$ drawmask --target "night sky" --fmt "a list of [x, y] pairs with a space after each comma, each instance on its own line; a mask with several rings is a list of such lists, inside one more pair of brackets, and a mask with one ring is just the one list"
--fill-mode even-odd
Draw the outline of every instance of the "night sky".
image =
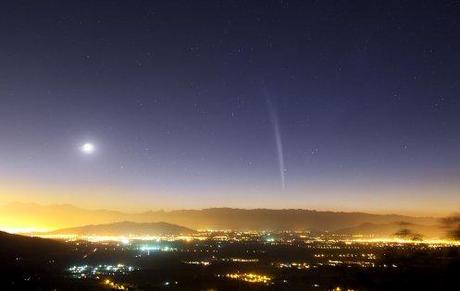
[[[68, 203], [96, 208], [122, 209], [197, 208], [221, 206], [249, 208], [297, 208], [428, 214], [446, 214], [460, 209], [460, 2], [456, 1], [2, 1], [0, 5], [0, 202], [19, 201], [45, 203]], [[80, 149], [86, 142], [94, 145], [94, 153], [85, 153]]]

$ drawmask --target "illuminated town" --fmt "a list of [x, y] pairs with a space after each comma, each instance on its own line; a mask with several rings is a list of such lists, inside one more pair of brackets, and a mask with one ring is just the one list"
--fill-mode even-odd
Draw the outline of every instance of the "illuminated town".
[[[260, 288], [277, 288], [313, 290], [358, 290], [366, 288], [366, 284], [348, 279], [340, 274], [394, 274], [411, 266], [412, 262], [404, 258], [415, 256], [421, 252], [438, 260], [449, 260], [448, 253], [459, 249], [460, 241], [442, 240], [414, 241], [397, 238], [358, 238], [338, 236], [325, 233], [313, 235], [310, 231], [280, 232], [256, 231], [245, 232], [225, 230], [202, 230], [193, 235], [185, 236], [147, 236], [143, 237], [126, 235], [122, 237], [104, 236], [87, 236], [83, 238], [76, 235], [58, 237], [60, 241], [72, 249], [71, 256], [80, 263], [67, 266], [63, 269], [63, 276], [75, 284], [122, 290], [147, 290], [151, 288], [182, 288], [193, 282], [204, 288], [240, 288], [254, 285]], [[163, 275], [147, 275], [156, 272]], [[336, 274], [333, 280], [330, 274]]]

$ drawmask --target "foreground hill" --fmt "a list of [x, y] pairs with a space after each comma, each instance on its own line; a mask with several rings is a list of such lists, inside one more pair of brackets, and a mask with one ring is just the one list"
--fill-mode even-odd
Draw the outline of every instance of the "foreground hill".
[[14, 259], [18, 258], [25, 259], [33, 257], [45, 257], [50, 256], [68, 251], [68, 247], [64, 244], [60, 242], [52, 240], [19, 235], [11, 234], [4, 232], [0, 232], [0, 259], [14, 258]]
[[56, 228], [76, 227], [81, 225], [114, 223], [119, 221], [146, 222], [160, 221], [195, 229], [223, 229], [246, 230], [303, 230], [334, 231], [357, 226], [365, 223], [378, 224], [387, 224], [403, 222], [415, 224], [435, 226], [439, 224], [438, 219], [429, 217], [415, 217], [399, 215], [382, 215], [357, 212], [343, 212], [321, 211], [298, 209], [283, 209], [279, 210], [267, 209], [250, 209], [216, 208], [197, 210], [151, 211], [135, 213], [129, 213], [117, 211], [101, 210], [91, 210], [75, 207], [71, 205], [47, 205], [14, 203], [0, 207], [0, 220], [5, 225], [11, 225], [18, 221], [27, 221], [35, 224], [30, 226]]
[[153, 236], [162, 235], [186, 235], [196, 233], [192, 229], [172, 224], [162, 222], [154, 223], [140, 223], [124, 221], [124, 222], [94, 225], [88, 225], [79, 227], [59, 229], [47, 234], [66, 234], [89, 235], [111, 236], [132, 235], [149, 235]]
[[95, 283], [78, 280], [72, 280], [64, 270], [81, 257], [74, 249], [64, 243], [48, 239], [36, 238], [0, 232], [0, 290], [101, 290], [100, 286]]

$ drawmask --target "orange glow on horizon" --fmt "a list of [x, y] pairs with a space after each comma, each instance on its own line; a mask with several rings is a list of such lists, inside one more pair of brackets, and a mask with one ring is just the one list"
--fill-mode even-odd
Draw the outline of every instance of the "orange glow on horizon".
[[[205, 204], [201, 207], [188, 207], [183, 198], [170, 195], [166, 198], [156, 195], [150, 195], [148, 199], [141, 200], [144, 195], [135, 196], [136, 191], [121, 190], [113, 187], [66, 187], [62, 185], [52, 186], [17, 180], [0, 179], [0, 228], [9, 232], [49, 231], [55, 229], [120, 221], [119, 217], [113, 216], [109, 213], [118, 211], [127, 214], [138, 213], [143, 211], [163, 209], [199, 209], [217, 207], [230, 207], [247, 209], [262, 208], [272, 209], [289, 208], [325, 211], [364, 212], [378, 214], [397, 214], [417, 216], [434, 216], [440, 217], [450, 215], [460, 207], [460, 197], [457, 188], [449, 186], [442, 190], [452, 194], [452, 201], [435, 201], [431, 199], [416, 201], [401, 196], [404, 191], [411, 195], [418, 190], [410, 188], [404, 190], [388, 187], [389, 196], [402, 197], [397, 203], [377, 197], [370, 200], [363, 199], [353, 195], [347, 196], [346, 202], [334, 201], [334, 193], [326, 193], [319, 189], [312, 188], [305, 190], [309, 193], [317, 191], [322, 195], [312, 196], [309, 202], [302, 208], [302, 202], [296, 201], [297, 205], [286, 198], [284, 204], [277, 203], [268, 199], [263, 200], [265, 204], [261, 205], [260, 198], [257, 203], [251, 201], [259, 197], [248, 190], [247, 200], [242, 204], [238, 204], [238, 200], [231, 200], [229, 204], [209, 205]], [[12, 211], [10, 204], [17, 202], [28, 204], [20, 211]], [[87, 211], [94, 211], [94, 216], [88, 217], [77, 215], [80, 210]], [[433, 192], [436, 187], [427, 187], [421, 194], [429, 197], [427, 193]], [[45, 213], [41, 213], [40, 218], [32, 213], [38, 211], [42, 211], [46, 209]], [[300, 191], [293, 196], [303, 196], [307, 195]], [[230, 197], [234, 196], [228, 189], [225, 193]], [[67, 209], [75, 207], [71, 212]], [[51, 206], [59, 209], [54, 211]], [[160, 206], [156, 201], [162, 201]], [[104, 209], [98, 212], [94, 209]], [[173, 204], [173, 202], [185, 204]]]

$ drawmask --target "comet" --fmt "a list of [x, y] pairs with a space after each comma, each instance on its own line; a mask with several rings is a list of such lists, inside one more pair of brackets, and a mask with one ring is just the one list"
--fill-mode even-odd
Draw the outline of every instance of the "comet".
[[284, 157], [282, 140], [278, 116], [274, 106], [268, 97], [266, 98], [266, 102], [270, 120], [271, 124], [272, 124], [275, 141], [276, 147], [280, 179], [281, 187], [283, 190], [286, 188], [285, 175], [286, 171]]

